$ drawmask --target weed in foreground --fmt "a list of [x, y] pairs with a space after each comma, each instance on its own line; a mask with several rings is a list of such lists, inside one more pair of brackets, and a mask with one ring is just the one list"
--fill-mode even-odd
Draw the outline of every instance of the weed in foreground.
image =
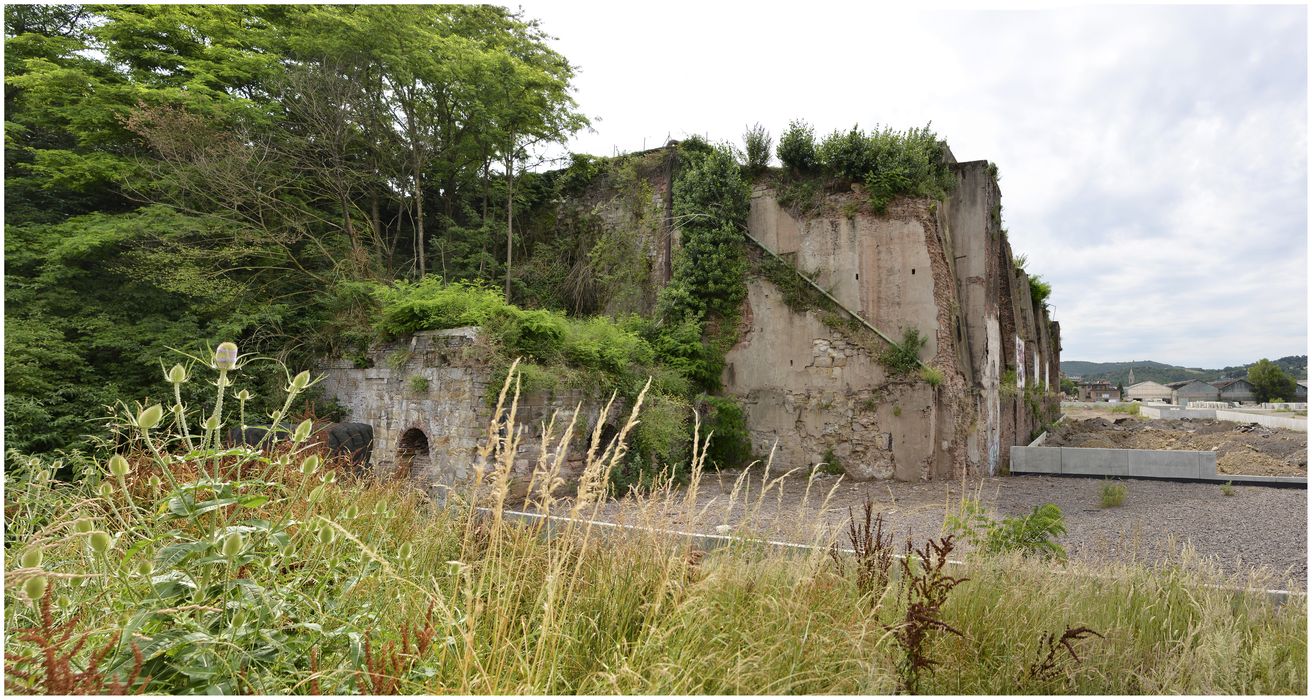
[[103, 645], [93, 650], [85, 661], [74, 662], [90, 639], [90, 631], [75, 633], [80, 621], [75, 616], [61, 623], [55, 623], [52, 602], [54, 587], [47, 587], [36, 603], [39, 612], [37, 625], [13, 631], [15, 639], [33, 645], [35, 649], [26, 653], [7, 649], [5, 655], [5, 675], [17, 683], [6, 682], [6, 690], [30, 694], [57, 695], [120, 695], [145, 692], [151, 678], [141, 678], [143, 659], [139, 645], [134, 641], [131, 646], [131, 664], [126, 673], [114, 673], [103, 668], [106, 658], [118, 646], [119, 634], [115, 634]]
[[[894, 554], [892, 543], [892, 534], [885, 535], [883, 513], [875, 514], [873, 501], [867, 496], [863, 505], [863, 517], [860, 521], [849, 506], [848, 539], [854, 553], [857, 588], [863, 593], [872, 595], [872, 604], [876, 603], [889, 584]], [[830, 548], [831, 557], [841, 574], [847, 569], [835, 543]]]
[[1122, 484], [1110, 481], [1106, 481], [1101, 485], [1099, 493], [1099, 501], [1100, 507], [1104, 508], [1118, 507], [1123, 505], [1127, 492], [1126, 486]]
[[1059, 638], [1049, 632], [1045, 632], [1040, 642], [1036, 660], [1027, 671], [1027, 678], [1034, 680], [1049, 681], [1055, 679], [1059, 672], [1059, 650], [1065, 650], [1076, 665], [1081, 661], [1072, 643], [1092, 636], [1105, 639], [1103, 635], [1087, 627], [1082, 626], [1074, 627], [1068, 626]]
[[905, 617], [896, 628], [894, 637], [903, 651], [898, 663], [900, 690], [914, 695], [918, 692], [921, 675], [941, 663], [928, 657], [926, 648], [932, 631], [936, 630], [964, 637], [959, 630], [942, 620], [942, 608], [952, 590], [969, 579], [948, 576], [944, 571], [954, 546], [952, 534], [938, 540], [929, 540], [921, 550], [914, 550], [909, 538], [901, 562], [906, 608]]

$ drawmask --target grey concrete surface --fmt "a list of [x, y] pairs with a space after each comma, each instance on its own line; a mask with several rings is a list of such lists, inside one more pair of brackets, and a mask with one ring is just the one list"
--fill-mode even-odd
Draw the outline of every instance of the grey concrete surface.
[[1129, 450], [1122, 450], [1102, 448], [1064, 448], [1058, 448], [1061, 452], [1061, 474], [1068, 475], [1118, 476], [1124, 477], [1129, 475]]
[[1118, 449], [1104, 448], [1039, 447], [1013, 447], [1011, 473], [1017, 475], [1033, 474], [1158, 479], [1176, 479], [1224, 483], [1229, 481], [1255, 485], [1275, 485], [1306, 486], [1307, 477], [1279, 477], [1259, 475], [1234, 475], [1217, 473], [1217, 453], [1208, 451]]
[[1128, 451], [1129, 465], [1129, 476], [1134, 477], [1167, 478], [1197, 478], [1201, 476], [1200, 459], [1203, 454], [1211, 454], [1214, 460], [1215, 454], [1189, 451], [1178, 451], [1133, 449]]

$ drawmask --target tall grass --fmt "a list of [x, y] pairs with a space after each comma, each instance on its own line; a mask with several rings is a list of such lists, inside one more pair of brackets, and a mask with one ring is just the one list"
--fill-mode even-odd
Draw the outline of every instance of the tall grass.
[[[904, 687], [905, 647], [900, 644], [917, 569], [876, 587], [830, 557], [828, 548], [772, 549], [746, 538], [703, 552], [695, 539], [639, 529], [617, 530], [592, 525], [604, 498], [607, 473], [624, 459], [625, 441], [642, 414], [639, 399], [619, 436], [605, 445], [595, 430], [576, 495], [556, 499], [564, 448], [581, 425], [548, 423], [531, 493], [532, 510], [568, 519], [527, 524], [507, 516], [508, 473], [524, 427], [500, 435], [495, 426], [516, 421], [517, 403], [512, 371], [476, 461], [474, 481], [439, 507], [405, 483], [353, 478], [346, 463], [323, 458], [303, 440], [251, 450], [187, 446], [176, 428], [134, 429], [122, 479], [82, 454], [49, 461], [11, 454], [6, 472], [6, 692], [62, 691], [70, 668], [87, 679], [83, 686], [161, 693], [651, 693], [890, 693]], [[958, 634], [925, 633], [918, 653], [939, 664], [919, 671], [915, 688], [924, 693], [1300, 693], [1306, 690], [1306, 601], [1298, 596], [1278, 607], [1267, 597], [1205, 586], [1235, 583], [1188, 554], [1167, 569], [1058, 565], [1012, 556], [981, 557], [950, 573], [961, 580], [935, 613]], [[721, 520], [715, 508], [759, 510], [782, 476], [744, 471], [726, 504], [696, 507], [706, 447], [703, 438], [694, 454], [691, 483], [682, 491], [666, 482], [633, 503], [633, 522], [661, 523], [677, 512], [688, 530]], [[1048, 670], [1036, 672], [1053, 636], [1082, 625], [1104, 635], [1073, 641], [1080, 659], [1056, 653]], [[809, 524], [828, 496], [817, 492], [797, 515], [799, 540], [827, 546], [830, 534]], [[71, 468], [81, 478], [58, 482], [52, 475]], [[67, 670], [48, 661], [70, 656]]]

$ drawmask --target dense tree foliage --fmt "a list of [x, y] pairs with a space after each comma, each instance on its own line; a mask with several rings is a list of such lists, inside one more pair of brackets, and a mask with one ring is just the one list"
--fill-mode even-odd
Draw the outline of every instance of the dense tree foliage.
[[1248, 368], [1247, 379], [1253, 385], [1257, 400], [1261, 402], [1268, 402], [1289, 401], [1293, 400], [1296, 388], [1295, 380], [1269, 359], [1263, 358]]
[[[245, 351], [304, 357], [367, 340], [366, 313], [376, 302], [360, 283], [433, 273], [449, 279], [497, 280], [506, 274], [513, 212], [524, 203], [510, 185], [547, 145], [586, 125], [569, 94], [574, 68], [550, 47], [538, 23], [493, 6], [210, 5], [14, 6], [5, 7], [6, 101], [6, 435], [8, 447], [42, 451], [65, 447], [83, 433], [94, 433], [111, 397], [144, 395], [158, 384], [157, 359], [171, 348], [193, 349], [234, 338]], [[274, 385], [273, 375], [252, 382]]]

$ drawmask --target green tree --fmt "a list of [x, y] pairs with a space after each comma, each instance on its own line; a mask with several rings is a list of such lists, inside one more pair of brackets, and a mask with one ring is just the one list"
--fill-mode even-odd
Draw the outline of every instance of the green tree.
[[1249, 367], [1247, 377], [1249, 383], [1253, 385], [1256, 397], [1259, 402], [1268, 402], [1292, 399], [1295, 393], [1295, 380], [1277, 365], [1264, 357]]
[[[33, 450], [57, 449], [102, 426], [108, 397], [152, 394], [158, 378], [151, 368], [168, 346], [195, 349], [224, 340], [296, 363], [367, 340], [372, 299], [357, 283], [447, 267], [448, 240], [462, 251], [451, 272], [493, 279], [499, 275], [487, 200], [500, 185], [491, 170], [510, 134], [517, 168], [536, 150], [584, 125], [569, 94], [573, 70], [534, 22], [504, 9], [481, 6], [194, 5], [12, 6], [5, 6], [6, 148], [6, 355], [10, 445]], [[443, 237], [437, 266], [427, 260], [435, 222]], [[510, 84], [496, 68], [511, 68]]]
[[1072, 396], [1078, 395], [1078, 387], [1074, 381], [1064, 376], [1060, 377], [1060, 388], [1062, 393]]

